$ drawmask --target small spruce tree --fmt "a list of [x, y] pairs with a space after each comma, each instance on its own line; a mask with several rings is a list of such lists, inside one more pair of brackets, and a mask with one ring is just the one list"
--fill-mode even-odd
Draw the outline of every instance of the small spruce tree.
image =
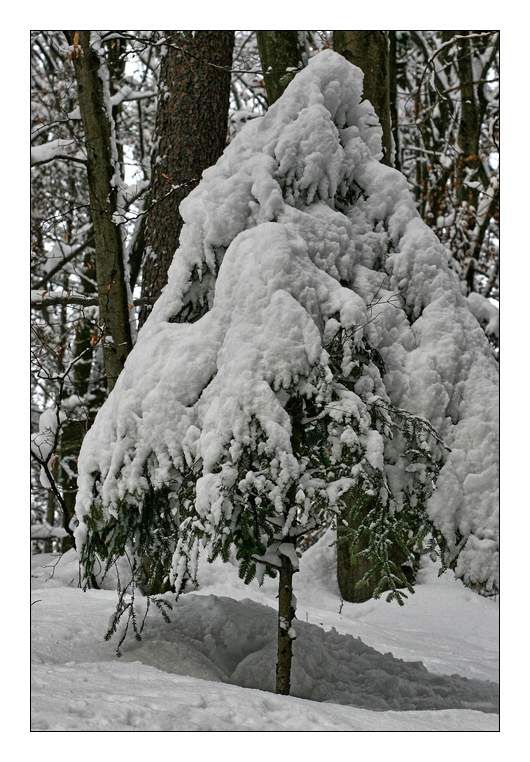
[[[496, 421], [485, 413], [496, 390], [495, 361], [483, 332], [470, 311], [441, 246], [418, 216], [403, 176], [381, 163], [381, 129], [370, 103], [361, 100], [362, 72], [337, 54], [327, 50], [311, 59], [265, 116], [246, 125], [180, 208], [185, 224], [166, 287], [141, 332], [121, 376], [84, 441], [79, 464], [77, 543], [87, 581], [101, 562], [106, 570], [123, 555], [131, 560], [131, 580], [119, 590], [119, 603], [109, 634], [124, 614], [138, 637], [141, 631], [134, 608], [134, 592], [142, 576], [140, 558], [156, 559], [151, 572], [168, 579], [176, 595], [196, 576], [199, 551], [225, 559], [234, 547], [242, 580], [279, 576], [277, 691], [288, 694], [296, 607], [292, 583], [304, 535], [351, 512], [338, 535], [355, 553], [361, 539], [367, 565], [364, 579], [401, 604], [412, 584], [388, 548], [398, 546], [407, 562], [431, 532], [445, 559], [466, 582], [492, 590], [496, 584], [495, 519], [488, 503], [475, 511], [477, 486], [462, 467], [462, 447], [475, 474], [481, 458], [491, 487]], [[166, 599], [152, 598], [160, 609]]]

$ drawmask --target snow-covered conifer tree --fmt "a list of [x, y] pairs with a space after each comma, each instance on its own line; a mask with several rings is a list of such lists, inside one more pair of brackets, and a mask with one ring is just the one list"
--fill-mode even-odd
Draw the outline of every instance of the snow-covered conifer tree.
[[226, 557], [234, 545], [242, 579], [279, 571], [279, 606], [277, 690], [288, 693], [295, 604], [291, 581], [298, 564], [297, 543], [314, 524], [333, 522], [345, 505], [362, 515], [361, 529], [369, 535], [368, 552], [378, 588], [401, 600], [406, 580], [386, 550], [394, 542], [409, 555], [429, 530], [436, 534], [444, 559], [466, 583], [491, 591], [497, 589], [497, 365], [483, 330], [470, 311], [456, 275], [448, 268], [446, 252], [418, 215], [403, 175], [381, 163], [381, 129], [371, 104], [362, 100], [362, 72], [329, 49], [315, 56], [265, 115], [248, 123], [179, 208], [185, 223], [166, 287], [145, 324], [117, 382], [86, 437], [80, 454], [77, 540], [87, 580], [98, 558], [109, 564], [126, 553], [134, 570], [132, 585], [143, 575], [137, 559], [157, 558], [158, 574], [168, 576], [176, 592], [196, 573], [198, 551]]

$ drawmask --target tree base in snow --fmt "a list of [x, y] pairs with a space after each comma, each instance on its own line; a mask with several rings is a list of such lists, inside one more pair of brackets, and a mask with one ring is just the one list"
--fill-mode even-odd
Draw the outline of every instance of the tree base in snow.
[[295, 609], [293, 603], [293, 588], [292, 581], [294, 570], [289, 558], [282, 556], [282, 564], [279, 574], [278, 601], [278, 643], [276, 673], [276, 694], [290, 695], [291, 668], [292, 658], [292, 645], [295, 635], [292, 624], [295, 614]]

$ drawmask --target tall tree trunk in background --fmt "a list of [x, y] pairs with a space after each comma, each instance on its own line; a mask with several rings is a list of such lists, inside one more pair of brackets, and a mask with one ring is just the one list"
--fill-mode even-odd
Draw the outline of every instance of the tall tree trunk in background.
[[383, 146], [384, 152], [383, 163], [391, 166], [392, 148], [392, 125], [390, 107], [390, 80], [389, 47], [386, 31], [353, 31], [339, 30], [333, 32], [333, 49], [342, 55], [351, 63], [361, 68], [364, 73], [364, 97], [372, 103], [383, 129]]
[[[356, 506], [358, 495], [356, 491], [352, 490], [344, 496], [346, 504], [337, 520], [337, 581], [342, 598], [349, 602], [362, 602], [371, 598], [373, 594], [373, 586], [368, 583], [360, 583], [361, 578], [370, 570], [370, 561], [360, 555], [361, 551], [367, 547], [369, 539], [361, 535], [356, 543], [352, 543], [347, 531], [352, 525], [350, 513]], [[362, 520], [371, 508], [370, 501], [366, 501], [366, 509], [363, 515], [357, 520]], [[344, 525], [343, 521], [347, 521], [348, 525]]]
[[282, 94], [289, 83], [306, 62], [305, 50], [300, 31], [257, 31], [257, 42], [269, 105], [275, 102]]
[[103, 81], [100, 76], [100, 58], [90, 44], [90, 32], [76, 32], [74, 36], [74, 65], [78, 91], [79, 105], [85, 136], [90, 207], [94, 231], [96, 268], [99, 308], [99, 319], [102, 326], [105, 369], [108, 391], [112, 389], [132, 347], [132, 338], [129, 317], [129, 310], [121, 232], [113, 217], [118, 212], [118, 191], [116, 177], [117, 151], [112, 129], [111, 118], [105, 97]]
[[[391, 165], [392, 153], [391, 83], [389, 46], [386, 33], [382, 31], [333, 31], [333, 48], [364, 72], [364, 83], [363, 96], [373, 104], [383, 130], [384, 163]], [[368, 539], [361, 534], [354, 545], [348, 535], [348, 527], [352, 528], [352, 512], [361, 499], [366, 511], [357, 514], [356, 521], [361, 522], [370, 508], [370, 500], [365, 496], [360, 497], [354, 489], [345, 497], [346, 505], [337, 522], [337, 581], [343, 599], [350, 602], [361, 602], [373, 597], [374, 587], [372, 582], [361, 582], [362, 577], [370, 570], [370, 562], [359, 554], [367, 547]], [[405, 560], [396, 549], [392, 548], [390, 552], [392, 559], [399, 563]], [[393, 86], [396, 99], [395, 69], [394, 71]], [[395, 64], [395, 43], [393, 50]]]
[[397, 75], [398, 66], [397, 57], [396, 31], [389, 31], [389, 89], [390, 107], [391, 127], [394, 151], [390, 155], [393, 160], [393, 166], [400, 171], [401, 166], [398, 115], [398, 98]]
[[145, 255], [142, 273], [142, 297], [151, 302], [141, 309], [139, 324], [143, 324], [167, 281], [167, 272], [177, 248], [183, 222], [178, 210], [180, 203], [198, 183], [204, 170], [216, 162], [224, 150], [226, 143], [234, 32], [229, 31], [166, 32], [169, 46], [161, 65], [160, 90], [156, 120], [155, 141], [157, 152], [153, 157], [150, 195], [146, 204], [145, 228], [142, 232]]
[[[480, 127], [479, 109], [475, 93], [473, 68], [472, 41], [468, 39], [458, 39], [457, 44], [457, 67], [460, 83], [460, 93], [461, 115], [458, 136], [459, 159], [457, 164], [459, 199], [475, 206], [477, 201], [478, 193], [477, 189], [466, 185], [464, 181], [468, 170], [477, 171], [480, 167], [479, 149]], [[470, 32], [460, 31], [459, 35], [467, 36]]]
[[[95, 416], [96, 409], [103, 403], [104, 391], [100, 390], [93, 394], [90, 403], [87, 396], [89, 391], [93, 356], [95, 349], [92, 343], [92, 328], [89, 320], [80, 319], [76, 325], [73, 355], [79, 359], [74, 366], [71, 375], [75, 395], [80, 398], [82, 404], [74, 406], [62, 428], [60, 442], [60, 479], [66, 516], [68, 523], [74, 515], [77, 490], [77, 462], [83, 439]], [[93, 253], [85, 256], [85, 273], [94, 276]], [[65, 552], [74, 546], [73, 538], [68, 536], [62, 539], [62, 551]], [[85, 288], [85, 293], [94, 293], [91, 288]]]
[[[478, 104], [475, 92], [473, 62], [472, 40], [460, 38], [457, 42], [457, 67], [460, 83], [460, 102], [461, 114], [458, 135], [458, 145], [459, 153], [456, 165], [456, 176], [457, 198], [462, 210], [460, 221], [462, 235], [461, 252], [462, 258], [466, 261], [465, 278], [468, 292], [474, 291], [476, 262], [469, 243], [475, 223], [479, 195], [478, 188], [466, 183], [467, 179], [476, 181], [478, 177], [474, 176], [468, 178], [468, 174], [479, 172], [481, 165], [479, 151], [480, 131], [481, 123]], [[460, 35], [468, 36], [469, 32], [460, 31]]]
[[[57, 501], [55, 496], [50, 489], [47, 494], [46, 509], [46, 521], [51, 527], [55, 526], [55, 521]], [[44, 541], [44, 552], [49, 553], [53, 552], [53, 548], [54, 542], [52, 537]], [[58, 465], [58, 460], [53, 460], [50, 466], [50, 470], [54, 479], [57, 479]], [[70, 537], [62, 539], [62, 543]]]
[[[169, 31], [165, 33], [169, 46], [161, 64], [160, 80], [154, 143], [156, 150], [152, 157], [151, 186], [145, 206], [147, 211], [136, 242], [131, 271], [138, 269], [142, 259], [142, 296], [148, 303], [140, 311], [139, 324], [143, 325], [167, 281], [167, 273], [177, 249], [183, 222], [179, 212], [180, 203], [200, 181], [203, 171], [217, 162], [226, 145], [234, 35], [233, 31]], [[146, 553], [141, 560], [142, 590], [147, 594], [156, 594], [169, 590], [169, 581], [161, 577], [157, 559]], [[157, 495], [157, 501], [166, 501], [162, 495]]]
[[[117, 93], [122, 82], [125, 72], [125, 49], [126, 43], [121, 39], [113, 39], [105, 45], [107, 52], [106, 58], [109, 74], [109, 89], [111, 97]], [[121, 104], [112, 106], [111, 111], [116, 137], [116, 146], [121, 175], [123, 176], [123, 163], [124, 159], [123, 148], [123, 142], [119, 139], [120, 127], [119, 121], [120, 121]]]

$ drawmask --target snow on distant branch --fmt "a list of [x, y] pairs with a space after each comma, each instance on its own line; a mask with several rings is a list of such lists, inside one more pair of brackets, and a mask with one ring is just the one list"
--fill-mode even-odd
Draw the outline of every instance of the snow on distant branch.
[[[56, 139], [37, 146], [31, 147], [31, 166], [37, 166], [51, 161], [58, 158], [77, 162], [85, 164], [85, 158], [80, 151], [77, 151], [77, 143], [74, 139]], [[76, 151], [72, 152], [73, 147]]]
[[467, 297], [469, 309], [477, 319], [484, 327], [486, 334], [490, 336], [494, 336], [499, 339], [499, 309], [493, 304], [491, 300], [476, 292], [471, 292]]

